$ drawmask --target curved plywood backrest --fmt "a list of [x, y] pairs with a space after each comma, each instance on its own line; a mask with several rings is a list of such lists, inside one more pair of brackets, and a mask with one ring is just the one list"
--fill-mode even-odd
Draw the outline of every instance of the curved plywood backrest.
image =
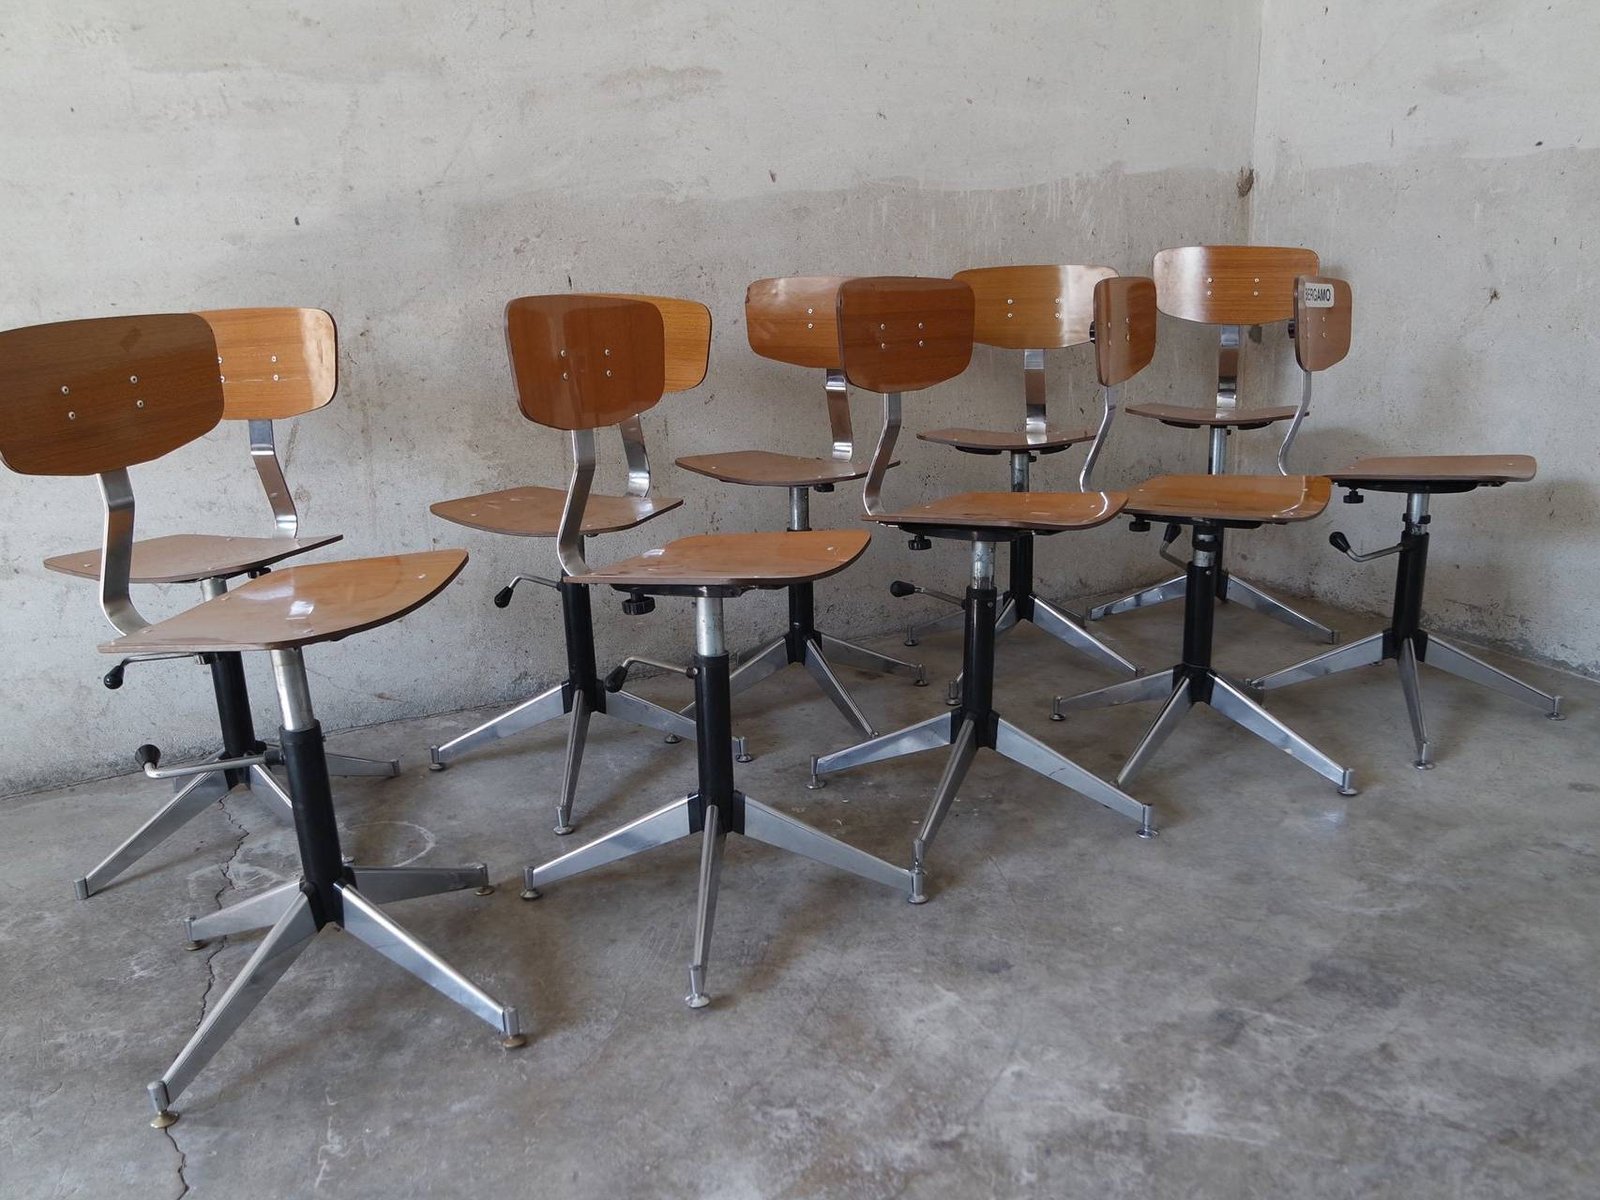
[[222, 418], [223, 397], [216, 367], [216, 345], [210, 326], [198, 315], [183, 313], [76, 320], [0, 332], [0, 461], [18, 473], [44, 475], [98, 475], [157, 458], [209, 432]]
[[506, 310], [507, 343], [521, 410], [531, 421], [562, 430], [582, 430], [611, 426], [655, 406], [665, 388], [665, 341], [663, 313], [653, 303], [613, 296], [566, 294], [523, 297], [509, 301]]
[[301, 415], [324, 406], [332, 399], [337, 387], [337, 338], [332, 315], [317, 308], [269, 307], [202, 311], [198, 313], [211, 327], [217, 346], [217, 363], [224, 393], [224, 418], [232, 420], [276, 420]]
[[1351, 337], [1353, 308], [1351, 286], [1343, 279], [1321, 276], [1301, 276], [1295, 280], [1294, 310], [1296, 358], [1302, 369], [1308, 372], [1320, 371], [1339, 363], [1348, 353]]
[[654, 305], [662, 315], [664, 330], [664, 392], [673, 393], [691, 390], [703, 382], [707, 374], [712, 327], [710, 308], [698, 302], [679, 298], [639, 294], [619, 294], [618, 298], [642, 301]]
[[1157, 318], [1156, 288], [1153, 280], [1145, 277], [1116, 277], [1099, 280], [1093, 291], [1096, 363], [1099, 380], [1104, 386], [1114, 386], [1141, 372], [1152, 360], [1156, 344]]
[[921, 390], [960, 375], [969, 365], [973, 348], [974, 298], [970, 285], [953, 279], [885, 276], [848, 279], [839, 287], [837, 306], [842, 365], [849, 383], [881, 394]]
[[840, 368], [840, 342], [837, 323], [837, 292], [848, 276], [796, 276], [758, 280], [748, 286], [745, 303], [747, 335], [751, 350], [763, 357], [803, 367], [834, 369]]
[[1087, 343], [1096, 283], [1117, 273], [1109, 267], [1070, 265], [1036, 265], [964, 269], [953, 277], [971, 286], [975, 299], [975, 342], [1010, 349], [1056, 349]]
[[1199, 323], [1231, 325], [1261, 325], [1289, 320], [1293, 313], [1295, 276], [1316, 274], [1320, 266], [1316, 252], [1303, 248], [1260, 246], [1188, 246], [1162, 250], [1155, 256], [1152, 273], [1157, 287], [1159, 311], [1176, 318]]

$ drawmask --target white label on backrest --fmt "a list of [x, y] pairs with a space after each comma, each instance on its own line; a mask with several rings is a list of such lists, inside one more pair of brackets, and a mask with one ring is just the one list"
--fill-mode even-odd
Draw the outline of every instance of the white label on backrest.
[[1310, 308], [1330, 308], [1334, 306], [1334, 289], [1331, 283], [1308, 283], [1303, 286], [1302, 301], [1304, 306]]

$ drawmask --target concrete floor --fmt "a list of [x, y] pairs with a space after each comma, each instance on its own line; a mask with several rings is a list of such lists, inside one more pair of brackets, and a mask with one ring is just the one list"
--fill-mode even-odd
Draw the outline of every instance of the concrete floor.
[[[405, 756], [400, 779], [341, 784], [347, 850], [367, 862], [490, 863], [500, 891], [410, 901], [390, 911], [526, 1016], [531, 1044], [508, 1054], [485, 1027], [337, 932], [321, 936], [179, 1103], [184, 1119], [164, 1134], [148, 1128], [145, 1089], [252, 950], [253, 936], [188, 954], [177, 923], [291, 874], [294, 838], [254, 796], [231, 796], [103, 895], [76, 903], [68, 883], [148, 813], [161, 787], [131, 777], [13, 799], [0, 808], [5, 873], [0, 911], [0, 1196], [58, 1196], [687, 1197], [1588, 1197], [1600, 1195], [1600, 869], [1600, 687], [1529, 666], [1527, 676], [1570, 697], [1565, 724], [1432, 671], [1425, 679], [1440, 765], [1415, 772], [1399, 682], [1387, 665], [1275, 695], [1272, 708], [1358, 771], [1355, 798], [1198, 709], [1133, 790], [1159, 807], [1162, 836], [1142, 843], [1126, 820], [984, 754], [939, 839], [927, 906], [776, 851], [729, 842], [705, 1012], [683, 1008], [697, 850], [688, 842], [554, 887], [533, 905], [517, 899], [519, 867], [578, 843], [550, 833], [563, 738], [552, 726], [430, 775], [425, 750], [478, 718], [465, 713], [337, 737], [339, 749]], [[863, 847], [904, 862], [943, 755], [858, 771], [813, 794], [801, 786], [808, 754], [851, 739], [797, 670], [749, 695], [738, 719], [760, 757], [739, 772], [744, 789]], [[1121, 708], [1050, 724], [1047, 697], [1107, 680], [1028, 627], [1002, 643], [1000, 707], [1101, 774], [1112, 775], [1154, 710]], [[693, 748], [597, 718], [579, 799], [579, 837], [600, 833], [691, 786]], [[1218, 659], [1243, 674], [1284, 664], [1315, 649], [1296, 634], [1244, 611], [1222, 611]], [[1149, 667], [1174, 657], [1180, 613], [1171, 607], [1107, 621], [1105, 632]], [[940, 691], [846, 673], [884, 729], [936, 710]], [[943, 635], [921, 648], [936, 680], [953, 670], [959, 644]], [[1354, 636], [1379, 623], [1312, 607]], [[641, 689], [666, 700], [686, 685], [658, 678]]]

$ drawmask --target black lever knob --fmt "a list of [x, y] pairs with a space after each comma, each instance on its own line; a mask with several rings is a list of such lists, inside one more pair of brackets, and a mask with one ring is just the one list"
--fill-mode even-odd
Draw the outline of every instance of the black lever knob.
[[656, 606], [654, 598], [637, 592], [630, 593], [630, 598], [622, 602], [622, 608], [624, 613], [631, 616], [639, 616], [648, 614], [654, 611]]
[[493, 604], [498, 608], [504, 609], [508, 606], [513, 596], [514, 588], [511, 584], [499, 590], [493, 597]]
[[1342, 553], [1347, 554], [1351, 553], [1351, 544], [1346, 536], [1341, 532], [1335, 531], [1329, 535], [1329, 544], [1334, 548]]
[[1147, 519], [1136, 517], [1130, 521], [1129, 530], [1137, 532], [1148, 532], [1151, 528], [1151, 524]]
[[604, 677], [603, 686], [608, 693], [615, 693], [621, 690], [627, 678], [628, 668], [620, 664]]
[[819, 493], [831, 493], [835, 491], [835, 485], [830, 483], [819, 484], [813, 485], [813, 490]]
[[145, 744], [137, 747], [134, 753], [135, 762], [141, 769], [148, 765], [155, 766], [159, 764], [161, 753], [160, 748], [152, 744]]
[[889, 589], [891, 595], [898, 598], [903, 598], [916, 593], [916, 586], [906, 581], [897, 580], [890, 582]]
[[1343, 502], [1347, 504], [1360, 504], [1364, 503], [1365, 498], [1363, 494], [1356, 490], [1352, 489], [1347, 492], [1343, 498]]
[[104, 676], [102, 682], [107, 689], [116, 690], [123, 686], [126, 662], [119, 662], [110, 669]]
[[908, 547], [914, 551], [921, 551], [930, 549], [932, 544], [930, 539], [922, 535], [914, 535], [908, 541]]
[[1182, 531], [1182, 525], [1175, 523], [1169, 523], [1164, 531], [1163, 540], [1164, 545], [1169, 545], [1179, 537]]

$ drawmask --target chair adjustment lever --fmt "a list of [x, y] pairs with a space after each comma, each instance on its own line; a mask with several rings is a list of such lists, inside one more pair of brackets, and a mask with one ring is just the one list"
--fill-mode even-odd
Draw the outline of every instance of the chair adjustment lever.
[[539, 576], [527, 574], [518, 574], [504, 587], [497, 592], [493, 598], [494, 605], [499, 608], [504, 608], [508, 606], [517, 585], [522, 582], [530, 582], [554, 589], [558, 589], [559, 585], [557, 581]]
[[656, 603], [654, 598], [637, 589], [629, 589], [629, 598], [623, 601], [621, 606], [624, 613], [631, 616], [637, 616], [646, 615], [655, 611]]
[[125, 669], [129, 665], [141, 662], [170, 660], [186, 658], [195, 658], [199, 661], [204, 661], [204, 657], [188, 653], [151, 653], [129, 656], [120, 660], [103, 676], [102, 683], [107, 689], [116, 690], [123, 686]]
[[1401, 552], [1404, 546], [1398, 543], [1379, 550], [1365, 553], [1359, 553], [1353, 550], [1347, 537], [1341, 532], [1335, 531], [1329, 535], [1329, 544], [1355, 562], [1364, 562]]
[[1169, 522], [1163, 534], [1162, 544], [1158, 551], [1159, 555], [1164, 559], [1178, 566], [1186, 569], [1190, 565], [1187, 561], [1169, 553], [1167, 547], [1177, 540], [1182, 531], [1182, 525]]
[[135, 763], [141, 767], [146, 777], [153, 779], [166, 779], [197, 775], [232, 769], [241, 769], [258, 765], [272, 765], [282, 761], [281, 751], [272, 747], [260, 753], [232, 758], [216, 758], [198, 763], [166, 768], [159, 768], [161, 749], [153, 744], [143, 744], [134, 751]]
[[681, 675], [694, 680], [698, 674], [697, 667], [689, 665], [676, 664], [641, 656], [628, 656], [604, 678], [603, 685], [606, 691], [612, 693], [619, 692], [624, 685], [632, 668], [639, 666], [651, 667], [668, 673]]
[[889, 586], [890, 595], [901, 598], [917, 594], [926, 595], [951, 604], [960, 607], [965, 603], [962, 599], [951, 594], [928, 588], [904, 580], [894, 580]]

